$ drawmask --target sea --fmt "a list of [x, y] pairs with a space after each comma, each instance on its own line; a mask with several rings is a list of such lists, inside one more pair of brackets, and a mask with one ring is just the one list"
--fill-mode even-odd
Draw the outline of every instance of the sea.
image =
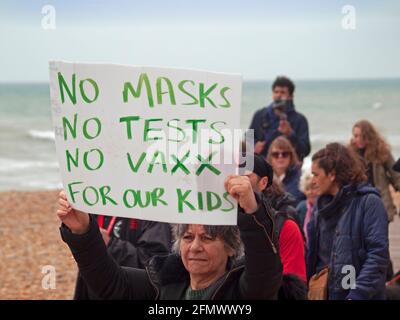
[[[58, 162], [56, 156], [54, 134], [52, 127], [49, 88], [49, 83], [0, 83], [0, 191], [21, 190], [37, 190], [62, 188]], [[391, 146], [394, 158], [400, 157], [400, 79], [367, 79], [363, 80], [297, 80], [294, 99], [296, 110], [308, 118], [312, 150], [311, 155], [330, 142], [338, 142], [347, 143], [351, 136], [352, 124], [361, 119], [367, 119], [375, 125]], [[243, 86], [241, 116], [241, 129], [247, 128], [255, 111], [271, 103], [271, 81], [244, 81]], [[310, 157], [305, 159], [303, 169], [307, 170], [310, 166]]]

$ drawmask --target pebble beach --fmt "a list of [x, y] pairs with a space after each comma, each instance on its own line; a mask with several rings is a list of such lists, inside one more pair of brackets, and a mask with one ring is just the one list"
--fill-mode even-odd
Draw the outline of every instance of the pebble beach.
[[[17, 192], [0, 192], [0, 299], [27, 299], [31, 300], [42, 299], [72, 299], [77, 269], [75, 262], [67, 246], [62, 242], [59, 232], [59, 221], [55, 214], [56, 210], [59, 190], [53, 191]], [[53, 266], [56, 278], [55, 289], [51, 287], [45, 277], [49, 274]], [[43, 278], [44, 282], [44, 289], [42, 283]]]

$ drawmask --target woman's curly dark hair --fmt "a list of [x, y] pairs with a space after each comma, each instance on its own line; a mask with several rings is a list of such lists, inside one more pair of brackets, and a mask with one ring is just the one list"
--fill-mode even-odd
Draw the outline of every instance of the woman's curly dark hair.
[[312, 162], [316, 161], [319, 167], [324, 170], [325, 174], [328, 174], [334, 172], [336, 176], [336, 182], [340, 188], [349, 184], [358, 184], [367, 181], [366, 169], [365, 165], [356, 152], [339, 143], [330, 143], [324, 148], [315, 153], [312, 157]]

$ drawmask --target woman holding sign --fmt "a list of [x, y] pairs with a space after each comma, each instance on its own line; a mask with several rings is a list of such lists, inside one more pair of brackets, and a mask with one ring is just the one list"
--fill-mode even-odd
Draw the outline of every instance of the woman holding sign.
[[[274, 224], [269, 200], [262, 195], [253, 192], [249, 178], [245, 176], [229, 176], [225, 182], [225, 188], [238, 203], [238, 226], [182, 225], [177, 226], [175, 232], [176, 240], [175, 247], [178, 253], [166, 256], [156, 256], [150, 260], [145, 270], [121, 267], [108, 255], [96, 222], [86, 213], [73, 209], [68, 202], [64, 192], [60, 193], [58, 216], [63, 223], [60, 229], [63, 240], [68, 244], [78, 265], [80, 273], [92, 290], [102, 299], [251, 299], [275, 299], [281, 283], [282, 275], [282, 267], [277, 248], [277, 240], [274, 236]], [[240, 260], [243, 245], [245, 254]]]

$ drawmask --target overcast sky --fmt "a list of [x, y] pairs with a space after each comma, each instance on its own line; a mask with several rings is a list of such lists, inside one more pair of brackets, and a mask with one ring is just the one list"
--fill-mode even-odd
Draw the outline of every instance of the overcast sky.
[[[171, 1], [81, 1], [17, 1], [1, 0], [0, 5], [0, 82], [13, 82], [48, 81], [48, 61], [52, 59], [74, 61], [112, 62], [123, 64], [178, 67], [204, 69], [215, 71], [241, 73], [245, 80], [270, 79], [281, 73], [297, 79], [360, 78], [371, 78], [400, 77], [400, 0], [387, 0], [303, 1], [299, 0], [281, 1], [254, 0], [238, 1], [233, 0]], [[55, 30], [47, 30], [42, 27], [43, 14], [42, 7], [51, 4], [55, 9]], [[341, 13], [344, 5], [352, 5], [355, 9], [355, 29], [344, 29], [341, 22], [347, 14]]]

